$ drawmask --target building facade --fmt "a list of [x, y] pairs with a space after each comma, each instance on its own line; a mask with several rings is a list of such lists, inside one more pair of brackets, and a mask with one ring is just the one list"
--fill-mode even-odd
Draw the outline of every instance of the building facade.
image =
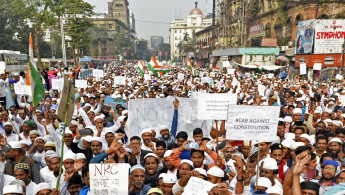
[[164, 43], [164, 38], [161, 36], [151, 36], [150, 41], [151, 39], [151, 44], [150, 46], [151, 48], [156, 50], [159, 49], [159, 45], [163, 43]]

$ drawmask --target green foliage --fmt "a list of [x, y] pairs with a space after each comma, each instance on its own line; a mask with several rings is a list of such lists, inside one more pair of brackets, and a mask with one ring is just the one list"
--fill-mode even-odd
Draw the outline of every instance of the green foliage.
[[250, 15], [253, 17], [257, 16], [259, 14], [260, 10], [261, 9], [259, 0], [252, 0], [251, 2], [250, 0], [249, 10], [248, 10]]
[[127, 36], [127, 35], [121, 32], [118, 32], [114, 33], [112, 37], [113, 37], [115, 44], [117, 50], [120, 51], [121, 51], [121, 49], [125, 47], [129, 47], [130, 48], [129, 51], [134, 51], [134, 44], [131, 39], [131, 38]]

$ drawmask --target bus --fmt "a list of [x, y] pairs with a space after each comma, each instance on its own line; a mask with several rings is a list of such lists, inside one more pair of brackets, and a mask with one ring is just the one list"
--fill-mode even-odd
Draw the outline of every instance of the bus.
[[24, 54], [20, 54], [20, 52], [19, 51], [1, 50], [0, 51], [0, 63], [4, 63], [6, 68], [6, 72], [15, 72], [26, 71], [28, 66], [28, 55]]

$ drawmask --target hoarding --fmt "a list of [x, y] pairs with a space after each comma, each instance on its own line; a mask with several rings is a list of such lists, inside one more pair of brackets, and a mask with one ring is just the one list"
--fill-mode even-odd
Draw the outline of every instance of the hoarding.
[[313, 20], [309, 20], [303, 21], [298, 23], [297, 37], [296, 42], [296, 54], [311, 54], [312, 52], [314, 35], [314, 31], [315, 19], [311, 19]]
[[345, 20], [343, 20], [339, 19], [339, 20], [328, 19], [326, 20], [318, 20], [316, 21], [315, 30], [314, 53], [315, 54], [327, 54], [342, 53], [342, 46], [344, 42], [345, 32]]

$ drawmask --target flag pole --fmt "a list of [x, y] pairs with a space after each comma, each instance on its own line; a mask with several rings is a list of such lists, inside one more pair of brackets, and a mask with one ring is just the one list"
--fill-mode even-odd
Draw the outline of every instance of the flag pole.
[[59, 189], [59, 185], [62, 172], [63, 155], [64, 153], [64, 143], [65, 131], [67, 120], [69, 107], [71, 91], [72, 82], [69, 79], [68, 99], [67, 97], [67, 99], [66, 110], [64, 122], [64, 126], [62, 135], [62, 139], [61, 150], [60, 163], [59, 174], [56, 186], [56, 189]]

